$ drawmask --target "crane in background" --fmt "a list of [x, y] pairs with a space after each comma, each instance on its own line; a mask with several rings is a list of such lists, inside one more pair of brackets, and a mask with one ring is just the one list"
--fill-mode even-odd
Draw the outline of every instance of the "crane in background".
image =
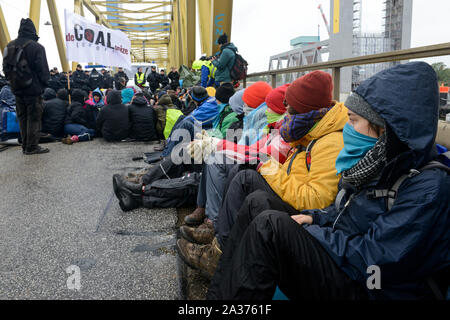
[[318, 8], [320, 11], [326, 27], [327, 29], [328, 34], [330, 37], [330, 28], [327, 20], [322, 8], [322, 6], [323, 5], [319, 4]]

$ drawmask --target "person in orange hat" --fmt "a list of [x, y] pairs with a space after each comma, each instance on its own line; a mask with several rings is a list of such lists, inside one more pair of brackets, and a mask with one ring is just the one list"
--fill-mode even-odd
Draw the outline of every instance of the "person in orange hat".
[[[342, 130], [348, 120], [347, 110], [343, 104], [332, 101], [332, 77], [323, 71], [314, 71], [296, 80], [286, 88], [284, 99], [280, 99], [287, 108], [288, 115], [283, 122], [280, 132], [284, 140], [291, 144], [292, 152], [283, 164], [274, 159], [267, 161], [256, 171], [251, 169], [239, 171], [229, 184], [219, 211], [215, 238], [210, 246], [209, 250], [196, 250], [197, 244], [185, 244], [183, 239], [179, 240], [178, 247], [185, 249], [184, 256], [197, 252], [203, 252], [200, 261], [208, 261], [207, 271], [211, 274], [217, 265], [223, 249], [226, 255], [220, 261], [227, 265], [230, 255], [226, 253], [238, 244], [229, 238], [231, 230], [235, 225], [242, 233], [250, 221], [262, 212], [269, 209], [291, 212], [307, 209], [325, 208], [332, 203], [337, 193], [339, 177], [334, 166], [337, 157], [343, 146]], [[249, 95], [244, 92], [244, 102], [254, 105], [259, 102], [257, 91]], [[271, 103], [271, 98], [276, 98], [271, 92], [264, 100], [277, 110], [277, 104]], [[219, 275], [213, 275], [212, 291], [221, 280]], [[261, 83], [260, 88], [267, 87]]]

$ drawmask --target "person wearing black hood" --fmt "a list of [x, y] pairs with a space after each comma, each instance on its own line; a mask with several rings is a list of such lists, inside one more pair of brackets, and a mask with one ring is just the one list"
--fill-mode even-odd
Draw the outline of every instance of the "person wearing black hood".
[[21, 22], [18, 34], [18, 38], [9, 43], [5, 51], [3, 62], [3, 68], [6, 76], [10, 80], [16, 76], [12, 68], [17, 64], [14, 61], [16, 57], [16, 48], [23, 48], [24, 57], [31, 72], [31, 83], [20, 88], [16, 87], [12, 84], [11, 88], [16, 98], [16, 108], [22, 140], [22, 145], [23, 153], [28, 155], [46, 153], [50, 151], [46, 148], [43, 148], [38, 145], [40, 137], [41, 121], [43, 109], [41, 96], [48, 84], [50, 76], [46, 55], [45, 48], [37, 42], [39, 38], [34, 25], [31, 19], [21, 19]]
[[170, 85], [172, 90], [176, 90], [179, 85], [180, 75], [178, 71], [175, 67], [171, 67], [171, 71], [169, 72], [168, 77], [170, 80]]
[[66, 89], [59, 89], [56, 95], [53, 90], [48, 88], [44, 94], [44, 108], [42, 120], [42, 128], [41, 132], [49, 134], [55, 137], [64, 137], [64, 125], [68, 103], [68, 93]]
[[108, 105], [104, 106], [101, 110], [98, 116], [97, 121], [97, 132], [102, 135], [105, 140], [109, 142], [121, 141], [127, 138], [129, 134], [129, 116], [128, 107], [122, 104], [122, 99], [121, 92], [117, 90], [114, 90], [108, 93], [107, 98]]
[[136, 93], [132, 100], [132, 104], [128, 107], [129, 109], [130, 127], [130, 137], [136, 140], [143, 141], [153, 141], [158, 139], [155, 126], [157, 118], [154, 108], [149, 106], [147, 101], [143, 93]]
[[[120, 67], [119, 66], [118, 71], [114, 76], [114, 78], [115, 86], [116, 90], [120, 90], [124, 88], [127, 84], [129, 80], [128, 76], [126, 74], [123, 70], [124, 69]], [[125, 85], [121, 84], [121, 78], [125, 79]]]
[[165, 73], [165, 70], [163, 69], [160, 70], [159, 81], [160, 83], [162, 88], [165, 89], [169, 84], [169, 79]]
[[73, 89], [79, 89], [83, 90], [87, 93], [88, 93], [90, 88], [89, 85], [89, 78], [82, 69], [82, 67], [79, 63], [76, 68], [76, 70], [72, 75], [73, 85]]
[[89, 80], [90, 90], [90, 91], [94, 91], [97, 88], [102, 88], [104, 84], [103, 81], [103, 75], [101, 74], [94, 68], [90, 74]]
[[93, 107], [91, 110], [85, 103], [86, 98], [86, 93], [82, 90], [78, 89], [74, 89], [71, 96], [72, 98], [72, 103], [68, 106], [64, 129], [65, 134], [72, 136], [65, 138], [61, 141], [65, 144], [71, 144], [75, 142], [79, 142], [92, 140], [95, 136], [95, 130], [92, 126], [91, 122], [93, 110]]
[[108, 70], [104, 69], [102, 69], [101, 72], [103, 76], [103, 88], [106, 89], [113, 89], [113, 84], [114, 80], [112, 76], [110, 74]]
[[149, 83], [150, 90], [151, 90], [153, 94], [155, 94], [157, 89], [160, 87], [160, 75], [156, 72], [156, 68], [157, 67], [153, 66], [151, 67], [151, 71], [147, 78], [147, 82]]

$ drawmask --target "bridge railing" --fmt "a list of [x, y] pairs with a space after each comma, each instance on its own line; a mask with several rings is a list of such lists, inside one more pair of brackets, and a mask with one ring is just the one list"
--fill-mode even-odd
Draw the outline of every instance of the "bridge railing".
[[324, 62], [313, 64], [267, 71], [248, 74], [247, 79], [243, 79], [243, 87], [245, 88], [249, 78], [262, 77], [269, 77], [273, 88], [277, 87], [277, 76], [284, 74], [287, 74], [317, 70], [331, 69], [334, 83], [334, 90], [333, 95], [335, 99], [339, 99], [340, 93], [340, 74], [341, 68], [355, 66], [388, 62], [408, 60], [441, 56], [450, 55], [450, 42], [441, 44], [419, 47], [403, 50], [394, 51], [371, 55], [355, 57], [344, 59]]

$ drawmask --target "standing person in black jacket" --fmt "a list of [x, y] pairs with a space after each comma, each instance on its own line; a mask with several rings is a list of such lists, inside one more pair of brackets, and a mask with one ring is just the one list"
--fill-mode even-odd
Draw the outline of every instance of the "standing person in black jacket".
[[164, 89], [165, 88], [169, 85], [169, 79], [165, 74], [165, 70], [163, 69], [160, 70], [159, 81], [160, 83], [162, 88]]
[[37, 42], [39, 38], [34, 25], [31, 19], [22, 19], [18, 34], [18, 38], [9, 43], [5, 51], [3, 62], [3, 67], [6, 77], [10, 79], [15, 76], [13, 69], [15, 65], [14, 61], [16, 57], [14, 47], [24, 47], [24, 57], [31, 72], [31, 82], [28, 86], [21, 88], [15, 88], [13, 84], [11, 87], [12, 91], [16, 97], [16, 108], [22, 140], [22, 145], [23, 153], [28, 155], [46, 153], [50, 151], [46, 148], [42, 148], [38, 144], [40, 137], [41, 121], [43, 109], [42, 100], [41, 96], [48, 84], [50, 76], [46, 55], [45, 48]]
[[107, 96], [107, 100], [108, 104], [101, 109], [97, 119], [97, 132], [102, 134], [103, 138], [107, 141], [111, 142], [124, 140], [128, 137], [129, 133], [129, 115], [128, 108], [122, 103], [122, 99], [121, 92], [117, 90], [112, 90]]
[[79, 64], [78, 63], [76, 70], [72, 75], [73, 85], [74, 86], [70, 88], [76, 89], [80, 89], [84, 91], [88, 94], [90, 89], [89, 84], [89, 78], [85, 73], [82, 68], [83, 67]]
[[42, 120], [42, 128], [41, 132], [45, 133], [50, 134], [54, 137], [64, 137], [64, 127], [66, 114], [68, 103], [68, 93], [66, 89], [60, 89], [54, 97], [50, 99], [45, 99], [47, 88], [44, 94], [44, 108]]
[[103, 81], [103, 75], [101, 74], [94, 68], [91, 73], [89, 79], [90, 91], [93, 91], [98, 88], [102, 88], [104, 84]]
[[125, 86], [126, 86], [129, 80], [128, 76], [126, 74], [123, 70], [124, 69], [120, 67], [119, 66], [118, 71], [114, 76], [115, 86], [116, 90], [121, 90], [120, 78], [124, 78], [126, 82], [125, 81]]
[[129, 104], [130, 132], [130, 137], [136, 140], [143, 141], [153, 141], [158, 140], [157, 134], [155, 129], [157, 117], [154, 108], [149, 106], [147, 101], [143, 93], [136, 93], [132, 100], [131, 106]]
[[154, 93], [155, 95], [156, 89], [157, 89], [161, 86], [159, 86], [160, 82], [160, 75], [156, 72], [156, 68], [157, 67], [153, 66], [151, 67], [151, 71], [147, 78], [147, 83], [148, 81], [150, 89], [153, 95]]
[[172, 90], [176, 90], [179, 85], [180, 75], [178, 71], [175, 67], [171, 67], [171, 71], [169, 72], [168, 77], [169, 78], [171, 82], [170, 85]]
[[102, 69], [101, 72], [103, 76], [103, 88], [106, 89], [113, 89], [114, 81], [114, 80], [110, 73], [106, 69]]

